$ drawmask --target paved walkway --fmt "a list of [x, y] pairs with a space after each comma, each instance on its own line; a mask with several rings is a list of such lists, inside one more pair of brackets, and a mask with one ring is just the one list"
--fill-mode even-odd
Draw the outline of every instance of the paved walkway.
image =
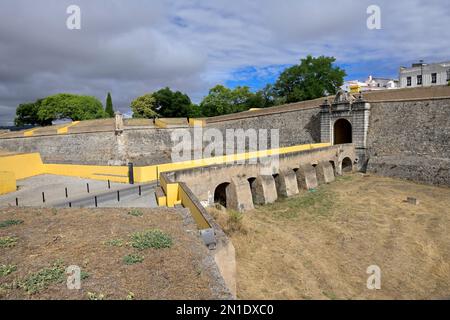
[[[0, 207], [15, 206], [17, 197], [19, 206], [48, 207], [52, 207], [56, 206], [61, 207], [68, 206], [69, 202], [73, 203], [73, 207], [81, 206], [86, 207], [95, 207], [95, 196], [97, 196], [97, 206], [102, 207], [157, 207], [154, 192], [154, 186], [150, 185], [141, 186], [141, 195], [139, 195], [139, 185], [133, 185], [111, 182], [109, 190], [107, 181], [102, 181], [65, 176], [51, 175], [40, 175], [33, 177], [17, 181], [18, 191], [0, 196]], [[117, 190], [120, 194], [119, 197], [121, 201], [117, 201]], [[44, 192], [45, 202], [43, 202], [42, 192]], [[68, 197], [66, 198], [65, 188], [67, 188]]]

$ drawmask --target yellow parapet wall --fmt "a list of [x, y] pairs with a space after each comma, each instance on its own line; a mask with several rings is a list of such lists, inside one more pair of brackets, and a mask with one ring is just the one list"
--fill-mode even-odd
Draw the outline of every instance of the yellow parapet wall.
[[57, 130], [57, 134], [67, 134], [70, 127], [72, 127], [78, 124], [81, 121], [75, 121], [65, 126], [58, 129]]
[[155, 119], [155, 125], [160, 128], [167, 128], [167, 123], [159, 119]]
[[0, 195], [3, 194], [16, 191], [16, 180], [15, 176], [13, 172], [4, 172], [0, 171]]
[[0, 171], [6, 171], [13, 172], [15, 179], [22, 179], [37, 175], [44, 173], [44, 166], [39, 153], [32, 153], [28, 154], [21, 154], [0, 156]]

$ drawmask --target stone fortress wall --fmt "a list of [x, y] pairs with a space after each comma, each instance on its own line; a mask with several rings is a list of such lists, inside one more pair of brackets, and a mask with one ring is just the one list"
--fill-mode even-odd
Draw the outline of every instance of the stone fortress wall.
[[[366, 151], [367, 170], [378, 174], [403, 178], [440, 185], [450, 185], [450, 143], [450, 86], [441, 87], [389, 90], [364, 93], [362, 97], [364, 101], [370, 104], [370, 110], [366, 140]], [[67, 163], [101, 165], [122, 165], [130, 161], [139, 166], [171, 162], [170, 156], [173, 144], [170, 137], [174, 129], [182, 127], [192, 132], [193, 129], [176, 123], [168, 128], [159, 128], [147, 121], [138, 126], [126, 121], [122, 135], [117, 135], [114, 131], [114, 125], [103, 125], [95, 130], [74, 127], [65, 134], [55, 134], [27, 136], [16, 136], [9, 134], [0, 134], [0, 149], [22, 153], [31, 152], [39, 152], [46, 163]], [[217, 128], [225, 135], [225, 129], [280, 129], [280, 147], [321, 142], [321, 123], [320, 111], [325, 99], [318, 99], [310, 101], [216, 117], [206, 119], [206, 128]], [[95, 128], [95, 121], [90, 126]]]

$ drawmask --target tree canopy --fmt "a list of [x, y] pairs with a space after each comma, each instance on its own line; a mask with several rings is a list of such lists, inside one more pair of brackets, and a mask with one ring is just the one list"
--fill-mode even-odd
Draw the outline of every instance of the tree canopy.
[[166, 87], [157, 91], [152, 94], [155, 99], [155, 111], [162, 117], [186, 117], [190, 115], [191, 107], [192, 104], [189, 96], [179, 91], [173, 92], [170, 88]]
[[68, 118], [75, 121], [104, 118], [107, 117], [102, 104], [97, 98], [90, 96], [84, 96], [64, 93], [60, 93], [43, 99], [38, 111], [38, 118], [42, 121], [52, 121], [58, 119], [64, 119]]
[[20, 104], [16, 110], [15, 126], [32, 125], [40, 125], [42, 126], [51, 125], [53, 120], [62, 119], [70, 119], [74, 121], [104, 118], [106, 114], [100, 101], [94, 97], [63, 93], [59, 94], [53, 95], [43, 99], [38, 99], [36, 102]]
[[42, 126], [51, 125], [52, 122], [48, 120], [45, 121], [41, 121], [38, 116], [38, 112], [42, 101], [42, 99], [40, 99], [35, 102], [21, 104], [17, 107], [16, 112], [16, 116], [14, 122], [16, 126], [33, 125], [40, 125]]
[[130, 106], [133, 112], [133, 118], [152, 118], [158, 116], [158, 113], [155, 111], [156, 101], [155, 97], [150, 93], [141, 96], [132, 101]]
[[338, 67], [334, 66], [335, 58], [322, 56], [315, 58], [309, 55], [305, 59], [301, 59], [301, 63], [288, 68], [283, 71], [276, 82], [273, 89], [276, 98], [282, 99], [287, 103], [309, 100], [319, 98], [328, 95], [335, 94], [343, 84], [346, 72]]
[[253, 107], [261, 107], [261, 103], [263, 103], [263, 96], [259, 93], [252, 93], [247, 85], [242, 87], [239, 86], [234, 89], [227, 88], [222, 85], [218, 85], [209, 90], [209, 93], [203, 100], [200, 105], [201, 110], [204, 116], [214, 116], [238, 112], [245, 111]]

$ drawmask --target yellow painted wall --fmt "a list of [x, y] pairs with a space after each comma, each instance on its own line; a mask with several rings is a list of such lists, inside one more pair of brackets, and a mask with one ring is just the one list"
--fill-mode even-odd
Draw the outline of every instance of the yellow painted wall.
[[194, 126], [203, 127], [205, 126], [205, 121], [203, 120], [191, 118], [189, 118], [189, 126], [194, 127]]
[[159, 119], [156, 119], [155, 121], [155, 125], [159, 127], [160, 128], [167, 128], [167, 123]]
[[30, 129], [23, 132], [23, 134], [25, 137], [32, 136], [33, 136], [35, 130], [36, 132], [36, 130], [40, 128], [32, 128], [34, 129]]
[[179, 190], [180, 199], [181, 203], [184, 207], [189, 209], [191, 213], [199, 228], [200, 229], [206, 229], [211, 227], [199, 209], [189, 197], [182, 187], [180, 187]]
[[13, 172], [16, 179], [22, 179], [33, 176], [41, 174], [44, 172], [44, 167], [39, 153], [32, 153], [28, 154], [21, 154], [6, 156], [0, 156], [0, 171], [6, 171]]
[[44, 164], [44, 172], [48, 174], [71, 176], [93, 179], [100, 180], [110, 180], [110, 181], [126, 183], [128, 182], [128, 166], [102, 166], [80, 165], [58, 164]]
[[16, 191], [16, 180], [15, 176], [13, 172], [10, 172], [0, 171], [0, 195], [3, 194]]
[[67, 134], [69, 128], [74, 126], [78, 124], [81, 121], [75, 121], [65, 126], [60, 128], [57, 130], [57, 134]]

